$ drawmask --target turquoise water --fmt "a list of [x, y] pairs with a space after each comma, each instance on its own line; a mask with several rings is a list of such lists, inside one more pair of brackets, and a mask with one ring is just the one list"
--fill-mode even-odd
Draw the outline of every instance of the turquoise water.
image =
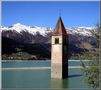
[[[51, 88], [49, 89], [54, 88], [89, 88], [87, 84], [84, 81], [84, 77], [81, 69], [77, 69], [78, 68], [74, 69], [70, 69], [68, 70], [69, 76], [69, 78], [67, 79], [62, 80], [60, 79], [51, 79], [51, 71], [50, 69], [42, 70], [3, 70], [2, 73], [2, 88]], [[20, 67], [50, 67], [51, 65], [49, 60], [47, 61], [31, 61], [15, 62], [3, 62], [2, 65], [3, 68]], [[80, 62], [70, 61], [69, 62], [69, 66], [80, 66]], [[85, 63], [87, 63], [86, 61]]]
[[[50, 60], [45, 60], [47, 61], [26, 61], [22, 62], [24, 61], [18, 62], [3, 62], [2, 65], [3, 68], [12, 67], [46, 67], [51, 66]], [[71, 66], [80, 66], [80, 61], [68, 61], [68, 65]], [[83, 61], [87, 66], [88, 61]]]

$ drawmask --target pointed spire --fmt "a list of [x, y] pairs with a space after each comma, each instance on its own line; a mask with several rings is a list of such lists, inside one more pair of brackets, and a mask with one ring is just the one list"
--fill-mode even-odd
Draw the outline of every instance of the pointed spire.
[[59, 17], [61, 17], [61, 9], [59, 9]]
[[52, 34], [53, 35], [67, 35], [67, 32], [66, 31], [63, 23], [61, 17], [59, 17], [58, 21], [54, 30]]

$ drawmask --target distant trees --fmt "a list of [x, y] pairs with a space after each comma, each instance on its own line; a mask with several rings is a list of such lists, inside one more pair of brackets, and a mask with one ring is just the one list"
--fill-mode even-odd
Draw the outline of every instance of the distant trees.
[[[99, 86], [100, 78], [99, 77], [100, 73], [99, 68], [100, 68], [99, 63], [99, 55], [98, 57], [89, 62], [89, 66], [87, 68], [86, 66], [82, 61], [81, 64], [82, 65], [85, 78], [85, 80], [90, 86], [94, 88], [98, 88]], [[97, 50], [99, 54], [100, 37], [101, 33], [100, 32], [100, 26], [101, 25], [97, 24], [95, 29], [92, 33], [95, 38], [96, 38], [97, 44], [96, 42], [96, 47], [99, 49]]]
[[97, 41], [96, 45], [98, 49], [99, 48], [100, 40], [101, 33], [100, 28], [101, 30], [100, 25], [101, 24], [97, 23], [96, 26], [95, 30], [94, 30], [91, 32], [94, 37], [96, 38], [96, 43]]

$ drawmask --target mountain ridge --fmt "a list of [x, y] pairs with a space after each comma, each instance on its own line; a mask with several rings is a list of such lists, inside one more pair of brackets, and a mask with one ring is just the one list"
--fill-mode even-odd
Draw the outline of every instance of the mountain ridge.
[[[49, 27], [45, 27], [33, 26], [35, 25], [31, 26], [27, 26], [19, 23], [15, 23], [17, 24], [13, 24], [12, 26], [5, 27], [1, 27], [1, 31], [2, 30], [10, 31], [8, 30], [13, 31], [15, 31], [19, 33], [22, 33], [20, 32], [24, 31], [28, 32], [32, 34], [36, 34], [36, 32], [38, 32], [42, 35], [44, 36], [48, 33], [54, 30], [54, 29]], [[66, 30], [68, 33], [69, 34], [75, 34], [76, 33], [87, 36], [87, 35], [90, 36], [92, 35], [90, 31], [95, 29], [95, 27], [88, 27], [83, 26], [79, 27], [76, 27], [66, 28]]]
[[[11, 52], [10, 53], [16, 52], [17, 54], [19, 51], [16, 50], [20, 50], [20, 52], [27, 52], [28, 53], [33, 55], [37, 54], [38, 58], [41, 57], [42, 60], [43, 56], [45, 58], [50, 58], [51, 46], [51, 33], [53, 30], [52, 28], [46, 27], [30, 26], [28, 26], [22, 25], [18, 23], [19, 24], [14, 24], [13, 26], [7, 27], [3, 27], [1, 28], [2, 32], [1, 31], [2, 35], [2, 54], [4, 55], [8, 53], [8, 50], [7, 50], [9, 47], [9, 50], [14, 50]], [[86, 51], [94, 51], [96, 48], [96, 39], [92, 34], [93, 29], [94, 31], [94, 27], [79, 27], [77, 28], [66, 28], [66, 29], [68, 36], [69, 44], [68, 42], [69, 50], [69, 57], [76, 54]]]

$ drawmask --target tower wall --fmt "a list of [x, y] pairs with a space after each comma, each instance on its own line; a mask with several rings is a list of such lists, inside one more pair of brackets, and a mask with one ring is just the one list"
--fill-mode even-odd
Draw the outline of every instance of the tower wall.
[[[63, 47], [64, 48], [63, 40], [63, 36], [52, 36], [52, 37], [51, 41], [52, 40], [51, 44], [52, 42], [51, 51], [52, 51], [51, 56], [51, 77], [54, 78], [64, 78], [67, 76], [64, 74], [68, 74], [66, 72], [66, 70], [69, 71], [66, 69], [64, 68], [66, 67], [65, 63], [64, 63], [66, 60], [66, 58], [64, 58], [65, 54]], [[55, 44], [55, 38], [59, 38], [59, 43], [57, 44]], [[65, 46], [65, 48], [66, 48], [66, 47]], [[63, 62], [63, 61], [64, 61], [64, 62]]]
[[68, 61], [67, 54], [68, 56], [67, 52], [68, 48], [67, 50], [67, 33], [63, 24], [61, 17], [59, 17], [59, 19], [53, 32], [52, 31], [51, 44], [51, 77], [53, 78], [57, 78], [61, 79], [69, 77], [68, 76]]
[[62, 78], [62, 45], [52, 45], [52, 57], [51, 61], [52, 59], [51, 64], [51, 74], [52, 78]]
[[[51, 38], [52, 42], [51, 41], [52, 45], [51, 50], [52, 51], [51, 56], [51, 77], [54, 78], [62, 78], [62, 36], [52, 36], [52, 40]], [[59, 43], [57, 44], [55, 44], [55, 38], [59, 38]]]

